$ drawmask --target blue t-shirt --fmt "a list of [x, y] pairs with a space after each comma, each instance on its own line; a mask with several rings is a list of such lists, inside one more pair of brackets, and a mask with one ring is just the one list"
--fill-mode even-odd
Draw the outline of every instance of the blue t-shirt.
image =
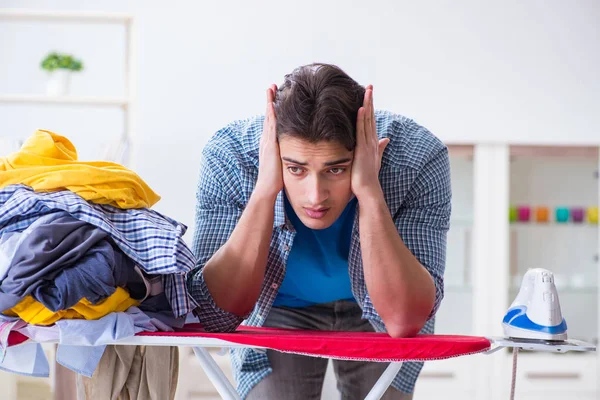
[[273, 306], [301, 307], [341, 300], [354, 300], [351, 288], [348, 267], [348, 258], [356, 206], [357, 202], [356, 198], [350, 201], [338, 219], [328, 228], [321, 230], [314, 230], [306, 227], [295, 213], [292, 207], [284, 196], [286, 214], [297, 232], [287, 261], [285, 277], [282, 283]]

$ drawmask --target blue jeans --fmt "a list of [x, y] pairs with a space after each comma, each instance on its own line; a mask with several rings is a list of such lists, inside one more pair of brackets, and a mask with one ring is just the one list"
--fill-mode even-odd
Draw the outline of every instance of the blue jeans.
[[[278, 352], [267, 349], [267, 356], [274, 371], [252, 388], [247, 397], [248, 400], [320, 400], [328, 359]], [[273, 307], [264, 324], [265, 327], [364, 332], [372, 332], [373, 328], [368, 321], [361, 319], [362, 311], [356, 302], [349, 301], [337, 301], [303, 308]], [[389, 364], [387, 363], [337, 360], [333, 360], [333, 365], [338, 387], [342, 400], [363, 400]], [[412, 394], [403, 393], [390, 386], [382, 398], [384, 400], [412, 400]]]

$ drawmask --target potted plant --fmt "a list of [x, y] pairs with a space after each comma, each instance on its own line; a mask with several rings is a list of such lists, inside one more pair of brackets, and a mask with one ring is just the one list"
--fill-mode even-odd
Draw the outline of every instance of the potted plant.
[[71, 73], [80, 71], [83, 69], [83, 65], [81, 61], [74, 58], [72, 55], [55, 52], [51, 52], [41, 61], [41, 68], [49, 72], [49, 78], [46, 89], [48, 95], [65, 95], [69, 92], [70, 79]]

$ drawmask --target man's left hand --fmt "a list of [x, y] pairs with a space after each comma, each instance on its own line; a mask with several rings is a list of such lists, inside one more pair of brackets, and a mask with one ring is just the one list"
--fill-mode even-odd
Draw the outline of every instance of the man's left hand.
[[373, 88], [371, 84], [366, 88], [363, 106], [358, 111], [357, 121], [356, 144], [352, 169], [351, 185], [352, 191], [360, 202], [361, 197], [376, 195], [381, 192], [381, 187], [379, 181], [379, 173], [383, 153], [390, 139], [386, 138], [379, 140], [377, 134], [373, 103]]

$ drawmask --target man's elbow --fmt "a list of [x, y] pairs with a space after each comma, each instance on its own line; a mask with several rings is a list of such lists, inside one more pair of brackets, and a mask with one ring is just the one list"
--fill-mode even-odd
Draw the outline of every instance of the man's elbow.
[[388, 308], [385, 313], [379, 313], [390, 336], [396, 338], [416, 336], [421, 330], [430, 317], [435, 306], [435, 287], [432, 282], [432, 289], [430, 294], [423, 296], [416, 301], [409, 301], [406, 298], [404, 307], [395, 307], [391, 309]]
[[428, 319], [429, 313], [420, 312], [418, 313], [411, 312], [413, 313], [405, 313], [401, 315], [395, 315], [390, 318], [382, 318], [388, 333], [392, 338], [412, 337], [418, 334], [424, 326]]
[[229, 313], [221, 309], [212, 307], [199, 307], [194, 310], [194, 313], [203, 329], [207, 332], [212, 333], [228, 333], [233, 332], [240, 326], [244, 319], [244, 318], [231, 313]]
[[388, 333], [392, 338], [396, 338], [413, 337], [419, 333], [423, 326], [423, 324], [407, 323], [390, 323], [386, 325], [386, 329]]

